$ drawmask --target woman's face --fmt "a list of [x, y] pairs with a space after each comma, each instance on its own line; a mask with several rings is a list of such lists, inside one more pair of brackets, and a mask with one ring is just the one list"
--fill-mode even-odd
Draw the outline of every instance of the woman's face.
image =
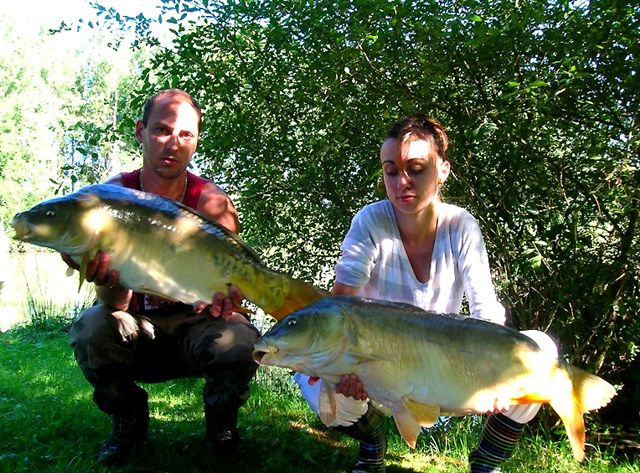
[[438, 186], [444, 182], [448, 176], [450, 169], [450, 164], [437, 156], [435, 148], [430, 141], [409, 138], [402, 141], [398, 139], [387, 139], [381, 147], [380, 156], [385, 186], [388, 197], [396, 210], [406, 214], [414, 214], [424, 210], [434, 203], [438, 201]]

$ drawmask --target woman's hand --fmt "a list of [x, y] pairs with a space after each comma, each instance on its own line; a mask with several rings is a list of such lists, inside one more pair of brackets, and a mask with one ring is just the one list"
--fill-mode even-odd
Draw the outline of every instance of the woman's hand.
[[368, 395], [364, 388], [364, 385], [356, 374], [351, 374], [342, 376], [340, 380], [336, 386], [336, 392], [355, 399], [364, 401], [368, 399]]

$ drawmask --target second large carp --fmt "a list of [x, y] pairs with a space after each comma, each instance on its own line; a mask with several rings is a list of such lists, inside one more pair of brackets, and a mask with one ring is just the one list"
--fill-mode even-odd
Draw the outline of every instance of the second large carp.
[[112, 268], [119, 271], [121, 284], [136, 291], [159, 296], [186, 303], [210, 300], [215, 291], [226, 293], [228, 283], [238, 286], [247, 299], [275, 318], [280, 319], [295, 310], [326, 296], [326, 292], [310, 284], [269, 269], [249, 246], [233, 233], [215, 222], [174, 201], [151, 194], [109, 184], [99, 184], [86, 187], [77, 192], [45, 201], [24, 212], [17, 214], [12, 221], [16, 239], [68, 254], [81, 266], [81, 279], [87, 263], [100, 249], [110, 255]]
[[326, 298], [291, 314], [277, 324], [254, 345], [254, 360], [263, 365], [286, 367], [305, 374], [323, 378], [319, 404], [319, 416], [327, 426], [335, 420], [337, 409], [335, 386], [343, 374], [357, 374], [370, 398], [390, 411], [402, 436], [413, 448], [422, 426], [432, 426], [441, 415], [463, 415], [487, 412], [496, 399], [505, 400], [511, 405], [548, 402], [564, 422], [575, 458], [583, 460], [585, 435], [583, 414], [606, 405], [615, 394], [615, 388], [603, 379], [573, 366], [561, 364], [556, 357], [540, 349], [534, 341], [518, 331], [486, 321], [427, 312], [411, 305], [340, 296]]

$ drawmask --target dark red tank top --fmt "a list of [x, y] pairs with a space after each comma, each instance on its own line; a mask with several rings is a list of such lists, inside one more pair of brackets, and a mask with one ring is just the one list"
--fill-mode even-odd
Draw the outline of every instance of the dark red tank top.
[[[203, 189], [206, 184], [211, 182], [187, 171], [187, 182], [185, 195], [182, 201], [183, 204], [197, 211], [197, 206]], [[132, 189], [141, 190], [140, 179], [141, 168], [132, 172], [124, 172], [120, 173], [120, 176], [123, 186]]]
[[[187, 171], [187, 180], [185, 194], [182, 203], [186, 206], [191, 208], [197, 210], [198, 203], [203, 189], [210, 181], [195, 175]], [[120, 176], [123, 186], [132, 189], [141, 190], [140, 179], [141, 168], [132, 172], [121, 172]], [[145, 311], [145, 294], [134, 292], [129, 305], [129, 311], [138, 313]], [[169, 300], [167, 304], [172, 304]], [[153, 298], [156, 300], [159, 298]]]

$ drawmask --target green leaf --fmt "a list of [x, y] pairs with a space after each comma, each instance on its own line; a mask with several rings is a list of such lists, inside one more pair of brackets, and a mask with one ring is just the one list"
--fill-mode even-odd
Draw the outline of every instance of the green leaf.
[[550, 85], [544, 81], [540, 80], [536, 80], [529, 85], [529, 88], [532, 88], [547, 87]]

